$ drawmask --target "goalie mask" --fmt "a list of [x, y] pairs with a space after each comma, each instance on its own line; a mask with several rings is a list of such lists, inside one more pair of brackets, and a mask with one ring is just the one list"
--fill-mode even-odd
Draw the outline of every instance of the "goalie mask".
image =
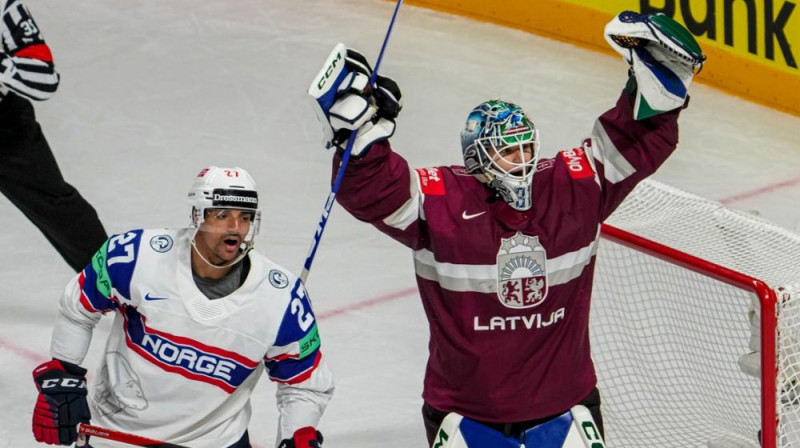
[[[222, 267], [230, 266], [241, 260], [253, 247], [255, 237], [258, 233], [260, 225], [260, 212], [258, 208], [258, 196], [255, 182], [248, 172], [240, 168], [223, 168], [212, 166], [200, 171], [194, 181], [188, 194], [188, 198], [191, 205], [191, 228], [195, 229], [195, 233], [192, 238], [192, 244], [196, 250], [195, 237], [198, 231], [211, 231], [211, 225], [205, 223], [206, 217], [213, 213], [223, 213], [227, 210], [236, 210], [249, 213], [249, 228], [246, 235], [242, 236], [240, 247], [241, 253], [234, 261]], [[204, 259], [209, 265], [214, 266], [210, 263]]]
[[492, 190], [514, 209], [521, 211], [529, 210], [532, 206], [531, 195], [531, 185], [539, 154], [538, 132], [532, 121], [518, 105], [498, 100], [492, 100], [483, 103], [474, 108], [467, 117], [465, 127], [461, 132], [462, 153], [467, 171]]

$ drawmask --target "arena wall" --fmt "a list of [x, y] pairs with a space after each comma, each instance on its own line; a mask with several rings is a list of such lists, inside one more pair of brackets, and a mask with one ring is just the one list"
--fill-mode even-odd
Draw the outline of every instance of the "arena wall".
[[615, 55], [603, 38], [603, 26], [615, 15], [624, 10], [643, 12], [664, 12], [683, 24], [696, 36], [708, 57], [706, 65], [695, 81], [718, 87], [726, 91], [795, 115], [800, 115], [800, 72], [797, 61], [800, 51], [800, 13], [795, 2], [784, 0], [407, 0], [410, 4], [481, 20], [554, 38]]

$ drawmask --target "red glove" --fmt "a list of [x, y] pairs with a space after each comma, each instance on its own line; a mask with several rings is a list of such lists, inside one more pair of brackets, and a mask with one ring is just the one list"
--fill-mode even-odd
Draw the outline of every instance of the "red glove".
[[321, 433], [312, 427], [309, 426], [298, 429], [293, 435], [291, 439], [286, 439], [282, 440], [278, 448], [322, 448], [323, 437]]
[[81, 422], [87, 423], [91, 420], [87, 401], [86, 370], [77, 365], [54, 359], [37, 367], [32, 373], [39, 392], [33, 415], [33, 432], [36, 440], [49, 444], [69, 445], [77, 440], [77, 425]]

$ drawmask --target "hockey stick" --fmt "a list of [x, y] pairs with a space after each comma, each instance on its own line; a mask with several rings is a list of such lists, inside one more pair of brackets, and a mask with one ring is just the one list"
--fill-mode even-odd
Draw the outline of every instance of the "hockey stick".
[[103, 428], [97, 426], [81, 423], [78, 428], [79, 434], [83, 434], [120, 442], [136, 446], [155, 448], [188, 448], [181, 445], [174, 444], [147, 438], [140, 436]]
[[[354, 130], [351, 134], [346, 147], [342, 156], [335, 180], [332, 186], [331, 191], [325, 203], [323, 212], [300, 276], [301, 281], [305, 283], [308, 277], [311, 265], [323, 233], [334, 202], [342, 181], [344, 173], [350, 157], [351, 150], [357, 135], [357, 130]], [[374, 68], [369, 83], [370, 87], [374, 85], [383, 56], [390, 36], [400, 7], [404, 0], [398, 0], [396, 5]]]

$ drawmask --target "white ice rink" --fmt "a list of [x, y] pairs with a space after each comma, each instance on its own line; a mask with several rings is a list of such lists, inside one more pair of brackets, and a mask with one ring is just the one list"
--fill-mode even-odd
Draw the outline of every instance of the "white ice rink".
[[[52, 50], [63, 80], [56, 96], [35, 108], [65, 177], [94, 205], [110, 234], [141, 227], [176, 227], [188, 224], [187, 187], [200, 168], [209, 164], [243, 166], [255, 176], [263, 200], [264, 220], [256, 248], [291, 270], [299, 273], [329, 191], [330, 155], [321, 148], [321, 131], [304, 92], [333, 46], [340, 41], [363, 51], [374, 62], [394, 4], [375, 0], [168, 0], [98, 0], [64, 1], [26, 0]], [[577, 144], [590, 131], [594, 118], [613, 104], [626, 79], [626, 66], [620, 59], [529, 34], [404, 5], [380, 71], [398, 82], [405, 96], [393, 145], [414, 167], [460, 163], [459, 129], [468, 111], [481, 101], [497, 96], [523, 105], [539, 126], [545, 157]], [[420, 415], [422, 378], [427, 354], [427, 326], [415, 289], [410, 252], [367, 225], [358, 223], [337, 205], [334, 209], [307, 284], [320, 321], [324, 352], [337, 379], [337, 392], [320, 426], [329, 447], [421, 447], [426, 444]], [[795, 231], [800, 225], [800, 120], [698, 83], [693, 86], [691, 106], [681, 117], [681, 143], [676, 154], [654, 176], [657, 180], [750, 211]], [[49, 340], [59, 295], [73, 273], [42, 236], [4, 197], [0, 197], [0, 286], [0, 448], [36, 447], [29, 428], [36, 391], [29, 372], [48, 357]], [[264, 378], [253, 401], [254, 415], [249, 431], [255, 447], [271, 447], [275, 437], [274, 387]], [[86, 366], [93, 367], [109, 322], [98, 328]]]

